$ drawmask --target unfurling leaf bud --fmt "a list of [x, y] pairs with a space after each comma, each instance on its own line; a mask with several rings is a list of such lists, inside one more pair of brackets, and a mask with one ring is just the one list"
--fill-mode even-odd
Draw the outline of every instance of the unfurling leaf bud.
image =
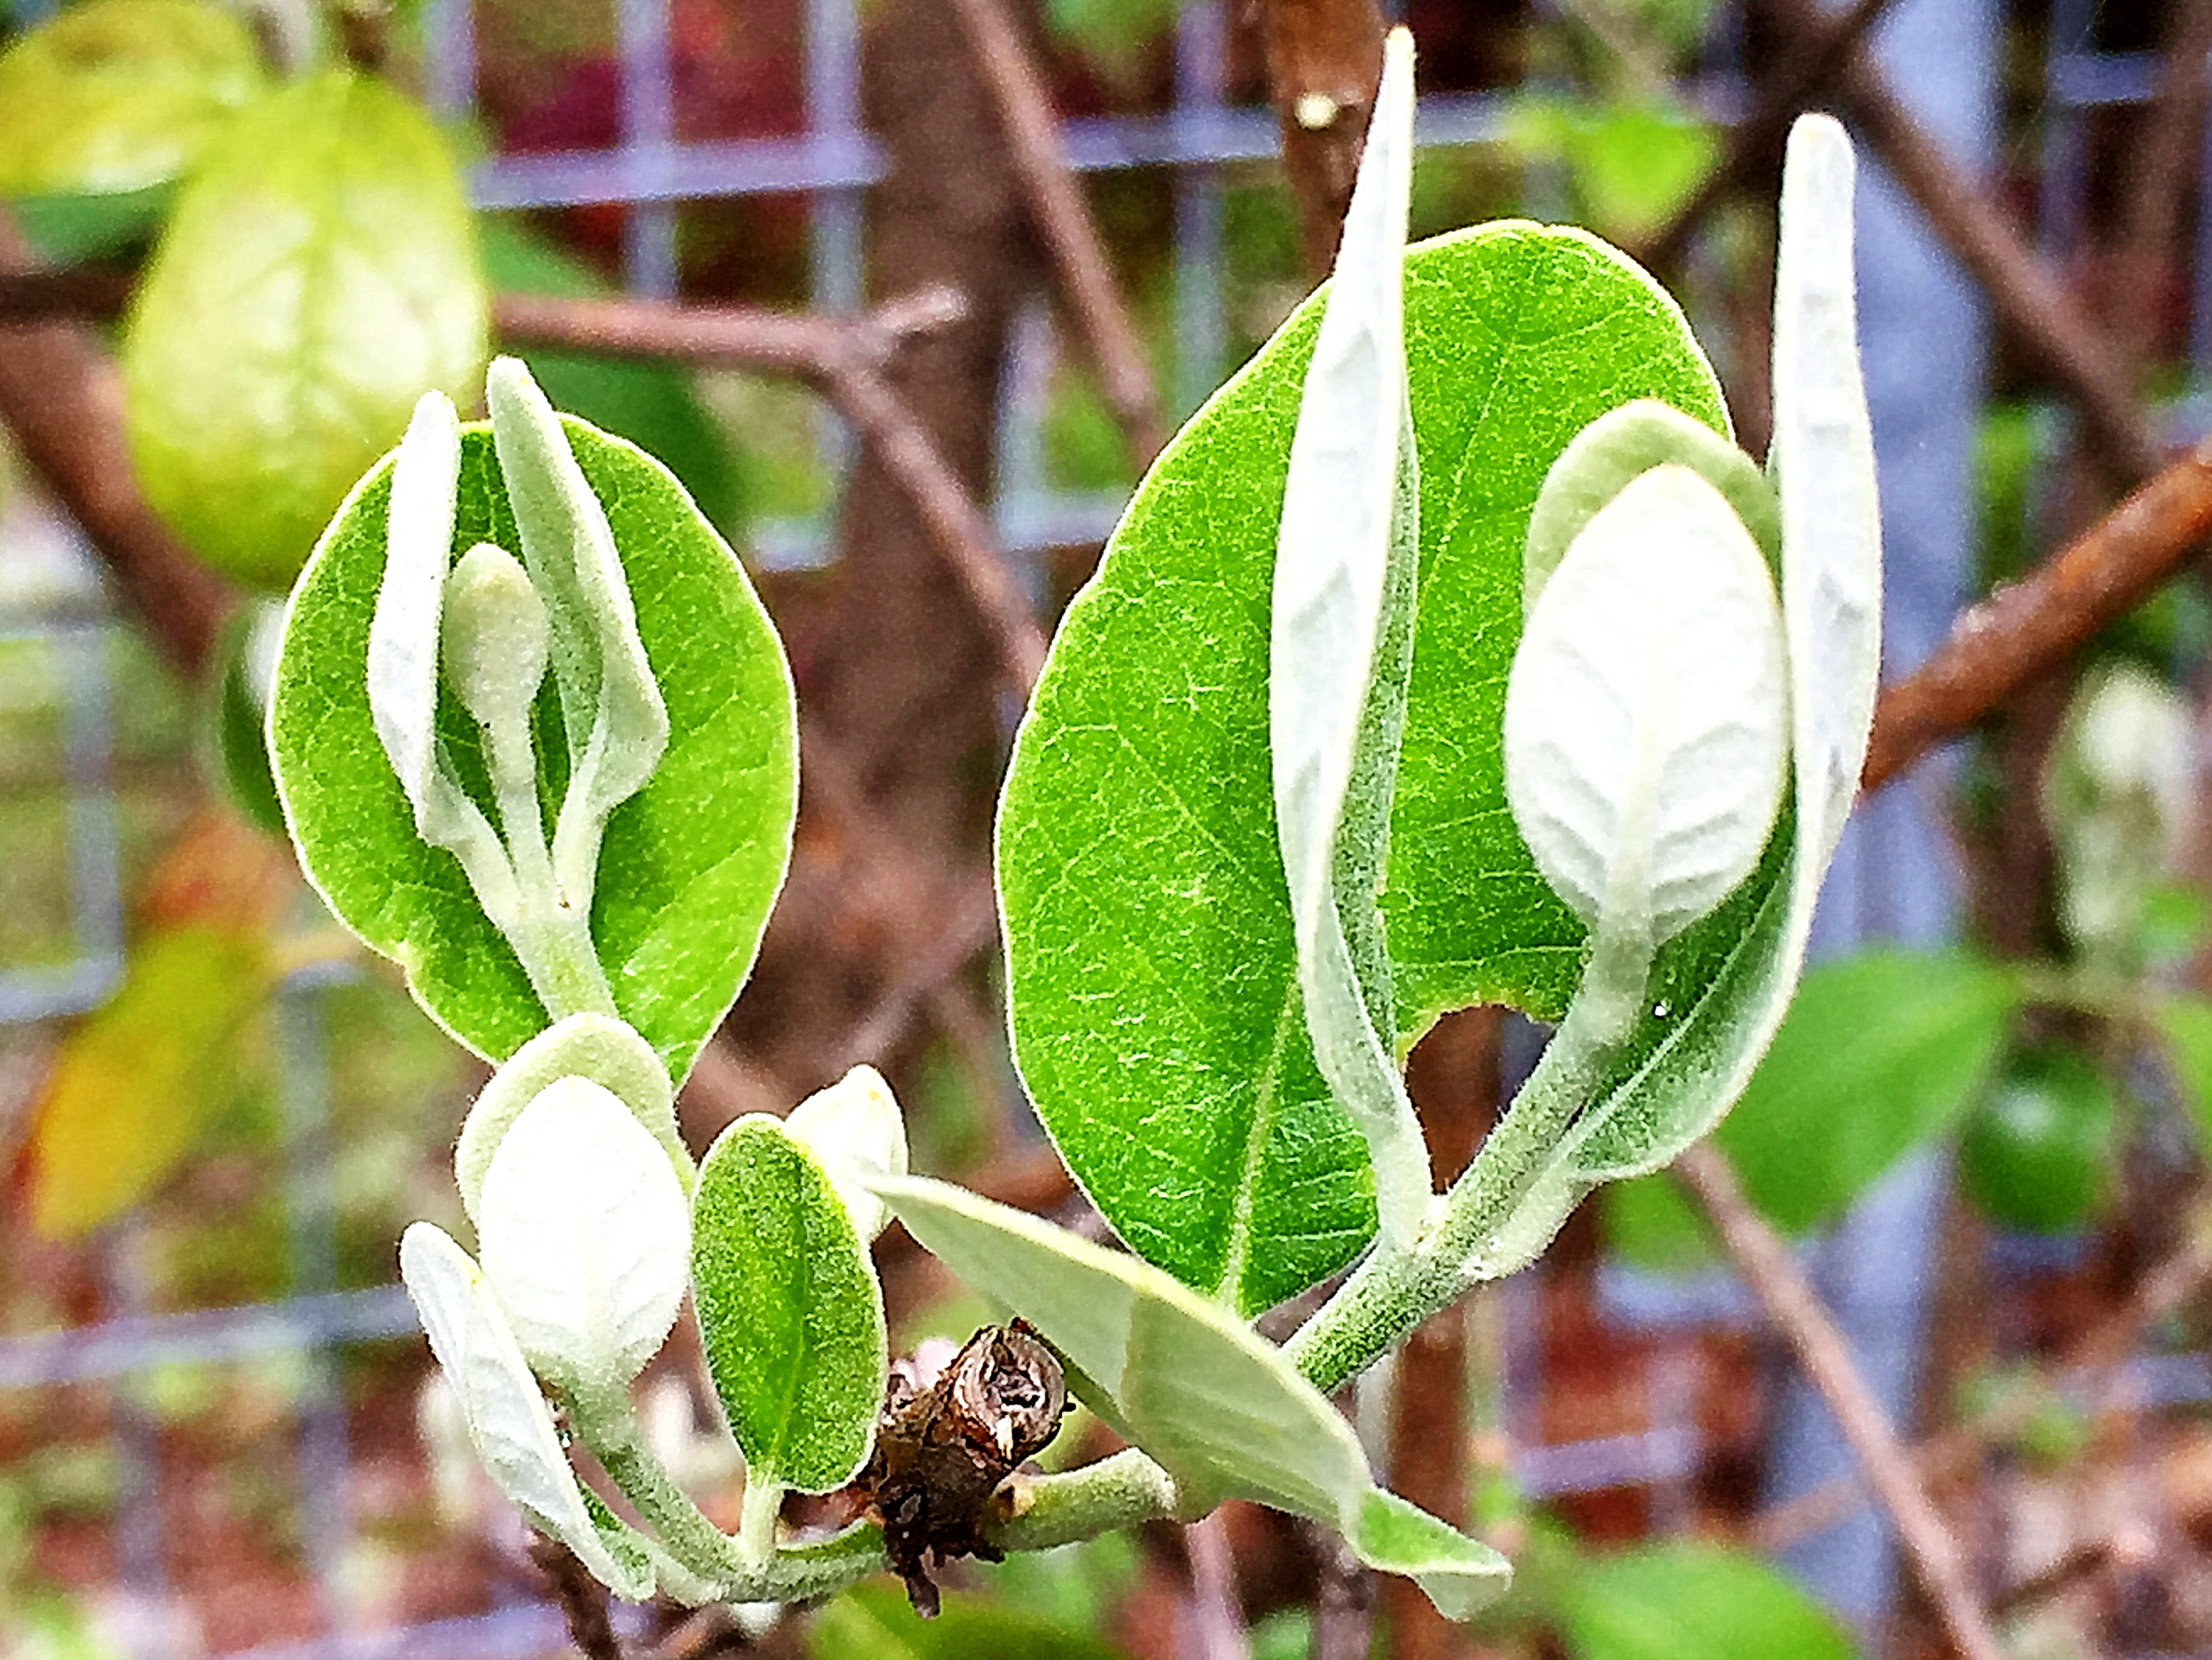
[[521, 563], [501, 548], [480, 543], [463, 556], [446, 580], [441, 647], [444, 666], [449, 684], [472, 716], [485, 727], [502, 727], [525, 721], [548, 666], [550, 633], [546, 609]]

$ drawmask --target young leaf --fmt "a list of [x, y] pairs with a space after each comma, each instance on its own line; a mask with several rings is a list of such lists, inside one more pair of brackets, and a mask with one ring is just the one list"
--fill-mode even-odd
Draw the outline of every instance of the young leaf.
[[1964, 951], [1917, 952], [1885, 948], [1822, 964], [1808, 972], [1763, 1061], [1717, 1134], [1753, 1202], [1770, 1220], [1795, 1233], [1819, 1226], [1842, 1212], [1910, 1149], [1945, 1133], [1987, 1085], [2024, 994], [2017, 976], [1999, 964]]
[[235, 112], [258, 94], [264, 86], [258, 53], [246, 22], [222, 6], [195, 0], [85, 0], [21, 35], [0, 57], [0, 197], [119, 194], [160, 185], [179, 177]]
[[1557, 1605], [1567, 1650], [1575, 1660], [1856, 1660], [1857, 1651], [1833, 1619], [1768, 1565], [1747, 1554], [1703, 1543], [1674, 1541], [1597, 1560], [1573, 1574], [1563, 1587]]
[[1872, 434], [1857, 350], [1853, 249], [1854, 159], [1849, 137], [1832, 117], [1801, 116], [1789, 136], [1780, 204], [1773, 337], [1773, 438], [1768, 462], [1778, 484], [1784, 550], [1783, 599], [1790, 642], [1801, 835], [1812, 858], [1800, 862], [1796, 879], [1816, 890], [1855, 799], [1870, 728], [1880, 663], [1881, 521]]
[[696, 1185], [696, 1173], [678, 1130], [669, 1078], [658, 1056], [641, 1036], [622, 1022], [590, 1012], [563, 1018], [526, 1043], [497, 1069], [465, 1118], [455, 1153], [455, 1178], [469, 1219], [481, 1227], [479, 1207], [486, 1173], [509, 1128], [538, 1095], [563, 1078], [580, 1078], [599, 1085], [618, 1099], [662, 1148], [687, 1201]]
[[635, 608], [607, 515], [580, 469], [556, 413], [517, 359], [495, 361], [485, 383], [495, 447], [530, 578], [545, 605], [571, 771], [551, 848], [555, 871], [566, 902], [587, 909], [596, 878], [601, 827], [611, 812], [645, 786], [668, 747], [669, 715], [638, 633]]
[[1880, 626], [1879, 505], [1855, 332], [1851, 249], [1853, 162], [1841, 127], [1814, 115], [1793, 127], [1784, 179], [1777, 297], [1774, 471], [1784, 525], [1782, 598], [1790, 681], [1795, 799], [1758, 874], [1690, 936], [1716, 942], [1709, 953], [1662, 956], [1650, 988], [1650, 1006], [1595, 1098], [1527, 1181], [1527, 1195], [1508, 1225], [1488, 1240], [1467, 1239], [1468, 1273], [1491, 1278], [1514, 1271], [1538, 1254], [1578, 1200], [1595, 1184], [1658, 1169], [1714, 1127], [1744, 1088], [1781, 1021], [1797, 984], [1818, 891], [1848, 813], [1870, 728]]
[[216, 137], [179, 196], [175, 213], [133, 303], [122, 356], [135, 468], [150, 501], [196, 552], [228, 575], [274, 589], [288, 585], [354, 479], [398, 436], [424, 390], [471, 395], [485, 350], [487, 303], [461, 179], [441, 137], [425, 115], [381, 82], [340, 70], [301, 80], [255, 103]]
[[1787, 709], [1781, 619], [1768, 571], [1751, 537], [1723, 496], [1695, 471], [1671, 463], [1640, 474], [1589, 520], [1533, 605], [1509, 682], [1504, 725], [1505, 788], [1517, 824], [1549, 883], [1592, 928], [1619, 926], [1656, 945], [1711, 910], [1753, 870], [1767, 841], [1785, 781]]
[[[788, 671], [772, 628], [738, 562], [665, 469], [627, 444], [571, 419], [563, 423], [576, 463], [605, 509], [635, 598], [636, 626], [676, 734], [646, 787], [612, 812], [599, 858], [590, 927], [620, 1014], [657, 1050], [670, 1077], [679, 1080], [743, 983], [787, 860], [796, 796], [795, 715]], [[374, 948], [403, 962], [416, 999], [464, 1043], [493, 1057], [508, 1055], [546, 1025], [546, 1013], [506, 940], [485, 917], [459, 863], [418, 836], [412, 810], [378, 739], [362, 667], [384, 569], [392, 473], [389, 460], [370, 470], [325, 533], [290, 603], [270, 716], [270, 741], [281, 792], [305, 868], [338, 916]], [[513, 549], [519, 540], [488, 428], [465, 426], [451, 550], [483, 542]], [[436, 736], [459, 776], [487, 801], [479, 729], [448, 694], [441, 699]], [[563, 777], [560, 727], [540, 696], [538, 737], [548, 789], [556, 796]]]
[[1573, 540], [1594, 515], [1640, 474], [1669, 462], [1688, 466], [1721, 493], [1771, 564], [1778, 564], [1780, 548], [1779, 510], [1773, 488], [1753, 460], [1712, 429], [1656, 400], [1641, 398], [1600, 417], [1577, 435], [1552, 465], [1530, 516], [1525, 544], [1523, 575], [1523, 610], [1530, 609]]
[[569, 1548], [601, 1581], [633, 1602], [653, 1595], [653, 1576], [629, 1551], [617, 1551], [601, 1535], [563, 1452], [549, 1409], [477, 1267], [451, 1238], [429, 1223], [416, 1222], [402, 1236], [401, 1274], [439, 1363], [459, 1396], [477, 1455], [500, 1489], [540, 1529]]
[[[1426, 1146], [1390, 1048], [1395, 1030], [1387, 952], [1377, 908], [1410, 666], [1418, 551], [1418, 502], [1402, 342], [1402, 268], [1412, 151], [1413, 55], [1411, 34], [1401, 27], [1389, 35], [1382, 78], [1291, 441], [1273, 579], [1268, 685], [1271, 759], [1278, 830], [1295, 935], [1298, 985], [1318, 1070], [1365, 1137], [1374, 1171], [1382, 1234], [1395, 1243], [1411, 1240], [1424, 1221], [1433, 1187]], [[1231, 1263], [1223, 1286], [1234, 1297], [1243, 1265]]]
[[830, 1177], [851, 1213], [860, 1239], [872, 1242], [889, 1222], [889, 1210], [866, 1185], [864, 1177], [873, 1175], [904, 1176], [908, 1167], [908, 1145], [901, 1108], [887, 1083], [873, 1067], [864, 1065], [853, 1067], [841, 1080], [802, 1101], [783, 1121], [786, 1131], [811, 1152]]
[[697, 1310], [710, 1371], [754, 1482], [775, 1482], [805, 1492], [828, 1492], [849, 1481], [867, 1459], [889, 1363], [881, 1296], [871, 1262], [846, 1206], [822, 1165], [775, 1118], [752, 1114], [737, 1120], [717, 1139], [702, 1164], [694, 1211], [694, 1273]]
[[501, 1138], [484, 1176], [477, 1212], [483, 1273], [526, 1356], [538, 1371], [573, 1397], [603, 1398], [624, 1387], [666, 1338], [686, 1288], [690, 1231], [686, 1195], [660, 1146], [617, 1096], [587, 1079], [568, 1076], [539, 1091]]
[[416, 832], [426, 843], [451, 851], [459, 860], [488, 917], [512, 918], [520, 903], [511, 866], [490, 821], [439, 762], [437, 723], [441, 636], [458, 494], [461, 444], [457, 412], [443, 392], [423, 393], [394, 457], [386, 531], [386, 558], [367, 642], [367, 696], [378, 739], [410, 804]]
[[[1302, 310], [1174, 441], [1137, 493], [1093, 581], [1069, 610], [1017, 745], [999, 820], [998, 871], [1007, 926], [1012, 1033], [1023, 1076], [1064, 1159], [1123, 1239], [1185, 1283], [1255, 1312], [1334, 1270], [1360, 1248], [1375, 1226], [1364, 1146], [1316, 1069], [1297, 978], [1294, 930], [1275, 824], [1267, 737], [1272, 568], [1300, 388], [1320, 317], [1317, 300]], [[1419, 456], [1420, 595], [1382, 901], [1401, 1043], [1446, 1007], [1495, 1000], [1556, 1016], [1575, 987], [1583, 931], [1536, 873], [1506, 812], [1498, 761], [1498, 716], [1517, 622], [1524, 520], [1551, 460], [1589, 420], [1637, 397], [1658, 397], [1725, 431], [1717, 388], [1673, 301], [1620, 256], [1580, 233], [1505, 222], [1410, 249], [1403, 289], [1411, 410]], [[1700, 975], [1734, 940], [1703, 924], [1675, 947]]]
[[1505, 1589], [1510, 1566], [1493, 1552], [1374, 1487], [1358, 1443], [1344, 1418], [1253, 1330], [1155, 1268], [1095, 1245], [1047, 1222], [938, 1181], [879, 1177], [872, 1183], [916, 1239], [973, 1287], [1002, 1303], [1046, 1335], [1070, 1370], [1070, 1386], [1090, 1407], [1205, 1502], [1231, 1496], [1250, 1499], [1330, 1523], [1370, 1566], [1415, 1577], [1449, 1616], [1462, 1619]]

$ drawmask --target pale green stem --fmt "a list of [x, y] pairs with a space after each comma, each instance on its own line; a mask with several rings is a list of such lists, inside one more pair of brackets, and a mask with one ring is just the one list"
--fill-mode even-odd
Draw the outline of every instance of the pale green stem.
[[1647, 932], [1600, 927], [1581, 988], [1538, 1066], [1467, 1170], [1437, 1207], [1434, 1221], [1411, 1250], [1379, 1246], [1285, 1347], [1285, 1354], [1310, 1382], [1328, 1394], [1379, 1358], [1428, 1317], [1455, 1301], [1480, 1274], [1474, 1269], [1535, 1185], [1560, 1138], [1602, 1083], [1612, 1057], [1633, 1029], [1648, 982], [1652, 953]]
[[[773, 1548], [773, 1527], [782, 1489], [771, 1481], [748, 1487], [739, 1538], [723, 1534], [677, 1485], [650, 1451], [626, 1395], [616, 1390], [602, 1400], [569, 1402], [571, 1423], [617, 1486], [660, 1537], [645, 1541], [665, 1591], [687, 1603], [804, 1601], [825, 1596], [889, 1567], [879, 1530], [872, 1523], [856, 1524], [830, 1538]], [[1191, 1519], [1193, 1504], [1160, 1467], [1141, 1453], [1129, 1449], [1076, 1471], [1036, 1477], [1026, 1482], [1024, 1514], [992, 1532], [993, 1541], [1008, 1549], [1041, 1549], [1094, 1537], [1153, 1519]], [[746, 1550], [745, 1536], [757, 1529], [770, 1547], [756, 1558]]]
[[723, 1533], [678, 1485], [651, 1451], [626, 1392], [617, 1389], [592, 1399], [571, 1398], [570, 1420], [577, 1434], [617, 1487], [658, 1534], [663, 1544], [686, 1570], [719, 1588], [724, 1582], [751, 1577], [758, 1566], [747, 1560], [738, 1541]]
[[763, 1569], [775, 1555], [777, 1523], [785, 1486], [764, 1470], [749, 1470], [742, 1499], [738, 1544], [741, 1556], [756, 1572]]
[[570, 904], [556, 881], [544, 834], [533, 744], [526, 721], [499, 721], [483, 727], [486, 756], [519, 894], [514, 927], [505, 930], [549, 1015], [556, 1021], [578, 1012], [618, 1014], [589, 931], [589, 911]]

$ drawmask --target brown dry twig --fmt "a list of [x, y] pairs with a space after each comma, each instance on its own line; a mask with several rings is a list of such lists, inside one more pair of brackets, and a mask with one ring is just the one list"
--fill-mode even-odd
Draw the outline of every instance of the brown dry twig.
[[[2124, 356], [2100, 333], [2083, 309], [2028, 248], [1983, 189], [1969, 178], [1899, 100], [1863, 45], [1847, 54], [1833, 83], [1839, 103], [1850, 123], [1929, 220], [1944, 243], [1983, 288], [2002, 326], [2079, 409], [2087, 435], [2108, 463], [2130, 483], [2149, 477], [2166, 463], [2166, 452], [2134, 397]], [[1811, 0], [1764, 0], [1770, 16], [1801, 49], [1822, 39], [1829, 21]]]
[[1063, 153], [1044, 78], [1002, 0], [953, 0], [1004, 127], [1032, 219], [1048, 252], [1073, 319], [1099, 374], [1102, 389], [1140, 469], [1150, 463], [1164, 442], [1158, 396], [1139, 337], [1113, 275], [1111, 264], [1089, 204]]
[[1641, 263], [1659, 270], [1671, 269], [1684, 255], [1698, 228], [1718, 205], [1774, 161], [1792, 120], [1838, 72], [1866, 33], [1895, 0], [1856, 0], [1849, 11], [1832, 18], [1823, 18], [1818, 36], [1793, 42], [1771, 75], [1762, 84], [1758, 106], [1729, 130], [1723, 154], [1696, 192], [1671, 222], [1632, 252]]
[[1964, 1660], [2004, 1660], [1987, 1617], [1974, 1591], [1956, 1541], [1929, 1501], [1903, 1448], [1852, 1361], [1847, 1345], [1823, 1308], [1808, 1279], [1779, 1237], [1751, 1206], [1723, 1153], [1709, 1142], [1692, 1148], [1673, 1167], [1717, 1231], [1729, 1255], [1833, 1414], [1892, 1523], [1952, 1643]]
[[1329, 273], [1357, 173], [1368, 120], [1381, 76], [1385, 26], [1376, 0], [1261, 0], [1260, 18], [1272, 105], [1277, 116], [1285, 167], [1299, 209], [1302, 250], [1308, 275], [1317, 280]]
[[2151, 478], [2083, 535], [2021, 581], [2007, 586], [1960, 615], [1942, 645], [1911, 676], [1885, 689], [1878, 703], [1871, 748], [1862, 775], [1862, 789], [1876, 789], [1939, 744], [1981, 721], [2155, 591], [2212, 536], [2212, 440]]

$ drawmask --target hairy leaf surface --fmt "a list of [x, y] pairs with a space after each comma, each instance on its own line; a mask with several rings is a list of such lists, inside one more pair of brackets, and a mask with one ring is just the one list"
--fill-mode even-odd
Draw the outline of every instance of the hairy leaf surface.
[[[1023, 1076], [1068, 1166], [1131, 1246], [1187, 1283], [1249, 1313], [1294, 1292], [1347, 1261], [1374, 1230], [1372, 1180], [1358, 1133], [1327, 1097], [1301, 1014], [1291, 916], [1274, 824], [1267, 740], [1271, 576], [1291, 434], [1321, 307], [1311, 301], [1171, 444], [1133, 499], [1096, 579], [1069, 610], [1018, 745], [1000, 819], [999, 871], [1008, 932], [1013, 1036]], [[1583, 930], [1535, 872], [1504, 802], [1498, 751], [1504, 684], [1519, 628], [1524, 527], [1548, 466], [1583, 425], [1631, 398], [1656, 397], [1724, 431], [1719, 392], [1676, 307], [1641, 271], [1584, 234], [1516, 222], [1483, 227], [1413, 248], [1404, 271], [1407, 353], [1419, 475], [1420, 579], [1415, 642], [1382, 898], [1401, 1043], [1451, 1006], [1498, 1000], [1556, 1017], [1579, 975]], [[1662, 961], [1710, 960], [1722, 936], [1709, 924], [1686, 933]]]
[[868, 1456], [888, 1364], [881, 1292], [849, 1210], [822, 1164], [773, 1117], [749, 1114], [721, 1134], [702, 1163], [694, 1211], [693, 1268], [698, 1314], [710, 1372], [754, 1479], [774, 1480], [805, 1492], [828, 1492], [851, 1480]]
[[[570, 418], [564, 426], [585, 477], [605, 508], [634, 597], [639, 632], [672, 720], [672, 739], [649, 783], [610, 817], [599, 859], [591, 927], [619, 1012], [652, 1045], [678, 1081], [743, 983], [787, 864], [796, 806], [795, 709], [781, 647], [738, 562], [665, 469], [627, 443]], [[483, 915], [458, 860], [418, 839], [408, 801], [377, 738], [364, 678], [368, 631], [384, 566], [392, 467], [388, 456], [362, 481], [321, 541], [289, 606], [271, 714], [271, 747], [286, 812], [307, 870], [338, 916], [377, 950], [403, 963], [417, 1000], [453, 1034], [481, 1054], [504, 1058], [546, 1026], [548, 1018], [507, 942]], [[483, 540], [513, 549], [517, 538], [488, 428], [465, 428], [454, 551]], [[441, 697], [440, 742], [480, 803], [489, 803], [477, 728], [448, 691]], [[561, 722], [550, 687], [539, 698], [537, 735], [548, 801], [557, 801], [567, 775]]]

